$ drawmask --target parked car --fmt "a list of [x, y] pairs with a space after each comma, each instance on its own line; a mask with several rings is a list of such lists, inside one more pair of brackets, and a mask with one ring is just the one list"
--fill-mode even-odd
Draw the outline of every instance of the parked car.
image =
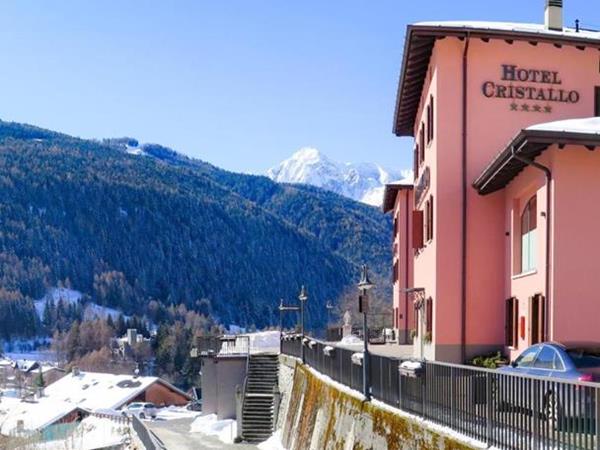
[[554, 429], [566, 420], [577, 419], [593, 419], [595, 414], [595, 397], [592, 389], [582, 389], [575, 383], [560, 383], [560, 380], [575, 382], [600, 382], [600, 343], [573, 343], [565, 344], [549, 342], [534, 345], [523, 351], [518, 358], [509, 365], [498, 369], [499, 373], [526, 375], [536, 377], [538, 381], [519, 384], [511, 377], [499, 377], [497, 389], [498, 403], [503, 406], [516, 407], [531, 411], [534, 407], [535, 391], [531, 392], [531, 387], [537, 386], [537, 395], [541, 403], [537, 405], [540, 412]]
[[150, 418], [156, 418], [157, 414], [157, 410], [156, 406], [152, 403], [146, 402], [133, 402], [125, 407], [123, 413], [127, 415], [135, 415], [141, 419]]

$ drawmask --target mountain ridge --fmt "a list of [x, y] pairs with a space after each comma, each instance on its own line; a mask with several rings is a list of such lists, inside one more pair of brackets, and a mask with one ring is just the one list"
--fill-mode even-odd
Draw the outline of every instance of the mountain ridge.
[[411, 179], [412, 173], [408, 170], [396, 170], [388, 169], [374, 163], [340, 163], [329, 158], [317, 149], [310, 147], [304, 147], [297, 151], [289, 158], [267, 171], [267, 176], [271, 179], [278, 182], [313, 185], [339, 194], [357, 201], [374, 206], [381, 206], [385, 184], [403, 179]]
[[311, 299], [306, 306], [309, 326], [319, 326], [327, 315], [323, 304], [333, 301], [356, 282], [359, 264], [366, 261], [381, 278], [381, 288], [388, 289], [391, 221], [379, 211], [317, 188], [276, 183], [263, 176], [236, 174], [184, 156], [168, 148], [152, 144], [141, 147], [146, 157], [128, 152], [129, 143], [85, 140], [23, 124], [0, 122], [0, 246], [0, 289], [5, 295], [0, 298], [0, 315], [15, 321], [0, 325], [6, 335], [36, 329], [33, 300], [40, 297], [48, 287], [63, 282], [91, 297], [96, 303], [141, 315], [151, 299], [209, 312], [223, 323], [263, 326], [278, 323], [278, 300], [294, 301], [301, 284], [307, 284]]

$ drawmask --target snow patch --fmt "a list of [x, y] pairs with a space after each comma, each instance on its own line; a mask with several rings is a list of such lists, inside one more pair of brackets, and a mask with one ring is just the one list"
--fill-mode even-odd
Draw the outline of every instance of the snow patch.
[[348, 335], [343, 337], [341, 341], [339, 341], [340, 344], [347, 345], [352, 345], [363, 344], [363, 340], [357, 336], [353, 335]]
[[600, 134], [600, 117], [591, 117], [589, 118], [571, 119], [542, 123], [530, 126], [525, 130], [538, 131], [565, 132], [587, 134]]
[[277, 429], [271, 437], [257, 446], [261, 450], [286, 450], [282, 443], [281, 429]]
[[208, 415], [197, 417], [192, 423], [190, 427], [190, 432], [195, 433], [199, 433], [207, 435], [215, 436], [224, 443], [233, 443], [237, 433], [237, 424], [235, 420], [231, 419], [218, 420], [216, 414], [208, 414]]

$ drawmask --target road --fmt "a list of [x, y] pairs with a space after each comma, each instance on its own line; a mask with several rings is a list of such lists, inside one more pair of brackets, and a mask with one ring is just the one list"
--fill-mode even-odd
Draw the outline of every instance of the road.
[[209, 436], [199, 433], [190, 433], [190, 426], [193, 419], [179, 419], [160, 421], [147, 421], [143, 423], [163, 442], [167, 450], [234, 450], [256, 450], [258, 447], [247, 444], [226, 444], [222, 442], [215, 436]]

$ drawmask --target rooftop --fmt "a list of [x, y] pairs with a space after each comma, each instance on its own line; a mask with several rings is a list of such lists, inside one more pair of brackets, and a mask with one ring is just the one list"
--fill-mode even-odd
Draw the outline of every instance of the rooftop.
[[491, 162], [473, 184], [480, 194], [485, 195], [495, 192], [503, 188], [523, 170], [527, 164], [521, 159], [534, 160], [552, 144], [565, 145], [581, 145], [593, 150], [596, 146], [600, 146], [600, 117], [570, 119], [537, 124], [521, 130]]
[[408, 26], [406, 34], [403, 60], [400, 75], [393, 129], [395, 134], [399, 136], [413, 136], [415, 120], [422, 92], [424, 82], [435, 41], [450, 36], [462, 38], [466, 36], [485, 39], [503, 39], [510, 43], [516, 40], [532, 42], [544, 42], [559, 45], [571, 45], [581, 49], [588, 47], [600, 48], [600, 32], [587, 30], [578, 30], [571, 28], [565, 28], [561, 31], [547, 29], [543, 24], [473, 21], [441, 21], [439, 22], [421, 22]]
[[4, 409], [5, 421], [0, 410], [0, 432], [5, 433], [16, 427], [18, 420], [23, 420], [25, 429], [29, 430], [40, 429], [54, 422], [76, 408], [90, 411], [120, 408], [140, 394], [151, 385], [156, 382], [163, 384], [187, 397], [187, 395], [158, 377], [149, 377], [88, 372], [81, 372], [77, 374], [69, 374], [45, 388], [44, 396], [36, 400], [26, 402], [15, 399], [11, 399], [7, 405], [4, 398], [0, 409]]
[[386, 213], [392, 210], [394, 207], [396, 196], [398, 191], [406, 189], [413, 189], [413, 183], [409, 181], [405, 180], [393, 182], [385, 185], [382, 208], [383, 212]]

